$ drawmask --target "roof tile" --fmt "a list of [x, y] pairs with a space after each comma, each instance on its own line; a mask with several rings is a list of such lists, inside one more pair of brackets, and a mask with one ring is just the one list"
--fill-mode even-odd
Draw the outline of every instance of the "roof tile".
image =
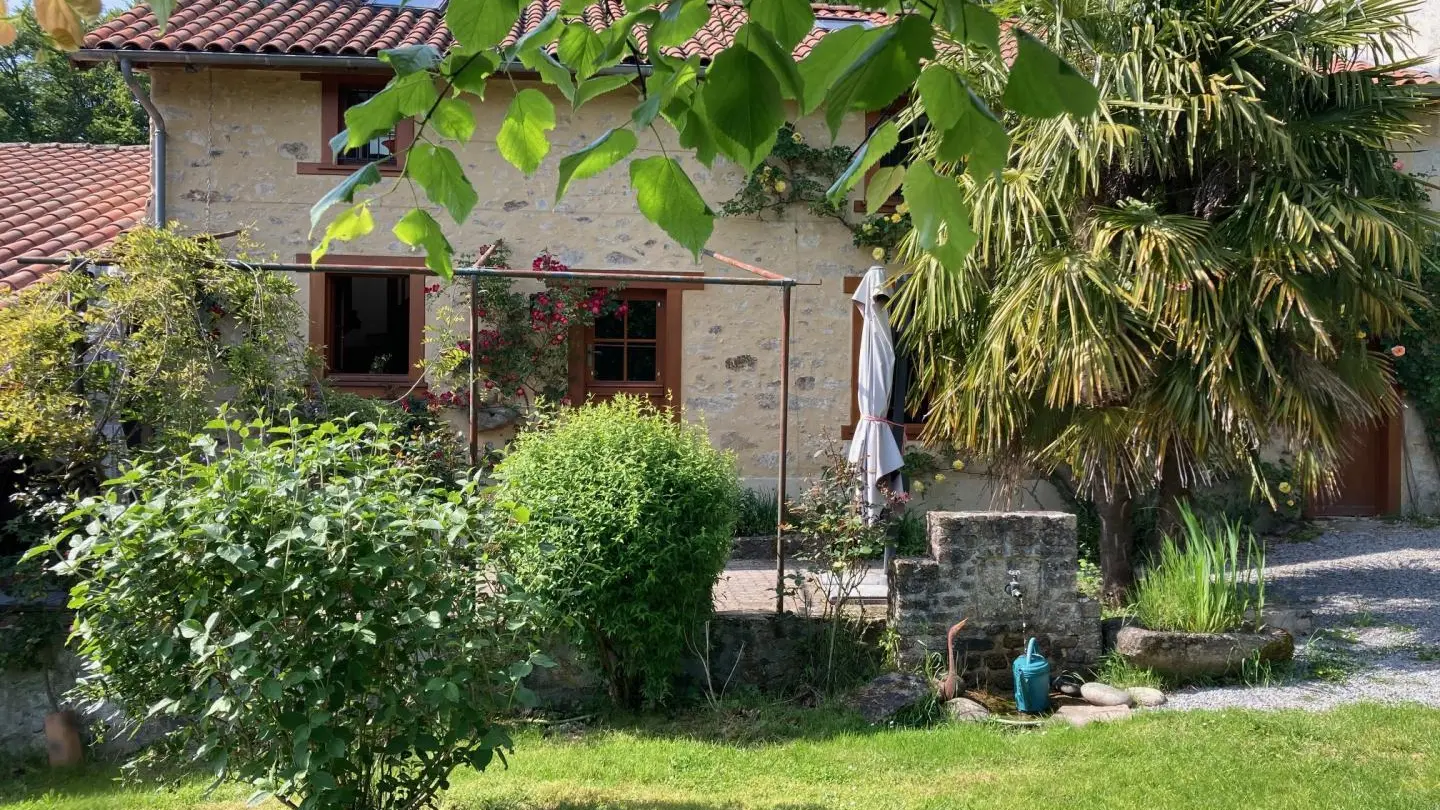
[[[443, 10], [376, 6], [361, 0], [181, 0], [172, 16], [169, 29], [162, 34], [148, 5], [141, 4], [95, 28], [85, 39], [84, 48], [108, 50], [166, 50], [307, 55], [345, 55], [376, 56], [382, 49], [425, 42], [445, 50], [453, 41], [443, 22]], [[738, 0], [711, 0], [712, 17], [691, 40], [669, 51], [678, 56], [698, 54], [711, 59], [732, 42], [734, 35], [748, 17]], [[882, 23], [887, 16], [848, 5], [812, 4], [819, 19]], [[561, 0], [531, 0], [507, 42], [512, 42], [559, 7]], [[583, 19], [597, 30], [626, 13], [622, 0], [597, 0], [584, 10]], [[795, 48], [795, 58], [803, 58], [827, 32], [826, 28], [816, 28]], [[645, 45], [644, 31], [636, 29], [642, 51]]]
[[147, 146], [113, 146], [78, 144], [0, 144], [0, 288], [20, 289], [55, 269], [41, 265], [22, 266], [17, 257], [29, 254], [52, 256], [78, 252], [101, 246], [143, 219], [149, 194], [149, 150]]

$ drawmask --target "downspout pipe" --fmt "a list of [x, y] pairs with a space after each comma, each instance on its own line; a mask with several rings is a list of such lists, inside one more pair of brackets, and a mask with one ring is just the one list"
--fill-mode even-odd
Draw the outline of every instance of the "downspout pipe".
[[122, 77], [132, 95], [147, 113], [150, 125], [151, 179], [152, 212], [155, 226], [164, 227], [166, 223], [166, 169], [167, 131], [164, 119], [148, 93], [141, 85], [133, 70], [133, 65], [129, 59], [123, 58], [118, 60]]

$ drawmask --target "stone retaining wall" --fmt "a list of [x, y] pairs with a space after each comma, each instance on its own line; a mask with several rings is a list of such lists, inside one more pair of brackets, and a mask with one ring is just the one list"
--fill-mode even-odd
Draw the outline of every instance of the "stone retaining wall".
[[[894, 560], [892, 572], [893, 621], [902, 642], [902, 660], [917, 661], [931, 651], [945, 656], [947, 628], [964, 617], [969, 621], [958, 640], [956, 654], [969, 683], [1002, 688], [1012, 685], [1010, 664], [1033, 635], [1051, 664], [1052, 672], [1090, 668], [1100, 655], [1100, 607], [1096, 601], [1080, 596], [1076, 588], [1077, 552], [1075, 516], [1058, 512], [929, 512], [926, 520], [931, 553], [925, 557], [905, 557]], [[1022, 599], [1005, 592], [1013, 570]]]

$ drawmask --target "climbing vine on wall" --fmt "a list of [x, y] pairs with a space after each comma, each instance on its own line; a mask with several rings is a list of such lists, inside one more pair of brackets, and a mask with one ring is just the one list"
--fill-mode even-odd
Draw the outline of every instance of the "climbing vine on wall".
[[1387, 348], [1395, 358], [1394, 366], [1398, 381], [1420, 414], [1432, 450], [1440, 455], [1440, 309], [1436, 308], [1440, 301], [1440, 255], [1440, 251], [1432, 249], [1430, 262], [1426, 263], [1422, 272], [1421, 284], [1430, 306], [1413, 308], [1414, 325], [1402, 332], [1397, 343]]
[[778, 131], [776, 145], [768, 158], [747, 176], [746, 183], [734, 197], [722, 205], [721, 214], [729, 216], [780, 214], [790, 205], [804, 205], [814, 216], [833, 218], [852, 231], [854, 246], [870, 250], [875, 261], [883, 261], [890, 256], [902, 235], [910, 229], [910, 221], [902, 203], [896, 211], [885, 211], [856, 222], [846, 217], [843, 208], [828, 201], [826, 193], [850, 163], [854, 151], [846, 146], [817, 147], [813, 145], [789, 122]]
[[[538, 289], [517, 289], [517, 279], [481, 276], [473, 302], [468, 279], [461, 278], [447, 286], [437, 283], [426, 288], [427, 299], [440, 302], [427, 320], [426, 340], [435, 350], [422, 364], [430, 385], [422, 397], [430, 408], [468, 407], [471, 384], [471, 355], [475, 355], [475, 380], [478, 399], [483, 406], [508, 408], [517, 414], [529, 408], [538, 397], [557, 402], [565, 398], [569, 371], [569, 339], [572, 329], [592, 326], [597, 318], [625, 311], [615, 292], [617, 285], [597, 287], [568, 278], [545, 279]], [[571, 268], [548, 251], [533, 258], [530, 269], [539, 272], [565, 272]], [[510, 249], [499, 240], [488, 264], [493, 267], [509, 267]], [[470, 311], [481, 321], [473, 346], [469, 336]]]

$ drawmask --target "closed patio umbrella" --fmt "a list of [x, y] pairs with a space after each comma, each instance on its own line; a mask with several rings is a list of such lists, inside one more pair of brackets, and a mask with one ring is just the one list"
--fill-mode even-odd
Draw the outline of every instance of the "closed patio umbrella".
[[892, 478], [903, 465], [902, 453], [890, 421], [886, 417], [891, 401], [891, 391], [896, 358], [888, 311], [884, 303], [890, 294], [883, 266], [872, 266], [865, 275], [852, 297], [862, 316], [857, 379], [857, 399], [859, 416], [847, 459], [862, 472], [869, 521], [875, 521], [885, 503], [879, 485]]

